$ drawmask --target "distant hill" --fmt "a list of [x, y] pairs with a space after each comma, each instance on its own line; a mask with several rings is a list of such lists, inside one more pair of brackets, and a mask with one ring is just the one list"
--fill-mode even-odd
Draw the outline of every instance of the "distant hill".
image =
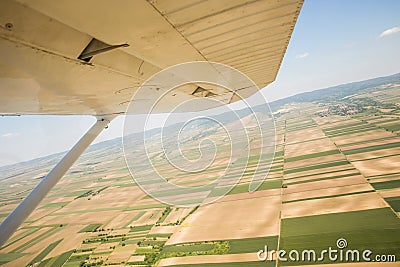
[[337, 100], [349, 95], [351, 95], [363, 90], [373, 87], [379, 86], [384, 84], [399, 83], [400, 81], [400, 73], [384, 77], [380, 77], [362, 81], [349, 83], [331, 87], [298, 94], [286, 98], [271, 102], [270, 106], [272, 110], [276, 110], [280, 107], [286, 104], [295, 102], [300, 103], [306, 102], [321, 101], [328, 101]]

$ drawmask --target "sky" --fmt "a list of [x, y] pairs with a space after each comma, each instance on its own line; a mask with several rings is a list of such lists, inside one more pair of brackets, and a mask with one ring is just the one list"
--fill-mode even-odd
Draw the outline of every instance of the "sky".
[[[345, 83], [394, 74], [400, 72], [400, 55], [399, 51], [400, 43], [400, 0], [306, 0], [301, 11], [279, 72], [275, 82], [261, 90], [269, 102], [296, 94]], [[69, 150], [90, 127], [95, 122], [95, 118], [88, 116], [22, 116], [18, 117], [0, 117], [0, 166], [28, 160], [63, 151]], [[110, 126], [96, 139], [94, 143], [114, 138], [122, 135], [124, 117], [120, 116], [111, 122]], [[155, 121], [154, 127], [164, 118], [160, 116]]]
[[275, 82], [263, 90], [269, 101], [287, 97], [298, 93], [371, 78], [393, 74], [400, 72], [400, 1], [376, 0], [306, 0], [303, 6], [281, 67]]

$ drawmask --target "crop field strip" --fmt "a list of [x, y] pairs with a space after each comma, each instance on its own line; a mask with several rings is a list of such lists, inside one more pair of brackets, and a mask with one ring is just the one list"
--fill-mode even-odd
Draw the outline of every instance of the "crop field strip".
[[349, 150], [348, 150], [342, 152], [346, 155], [349, 155], [361, 153], [374, 151], [378, 150], [382, 150], [392, 148], [396, 148], [400, 147], [400, 140], [399, 142], [395, 142], [387, 144], [377, 145], [373, 146], [369, 146], [361, 148]]
[[[329, 161], [324, 161], [316, 163], [308, 163], [304, 166], [301, 165], [293, 168], [289, 168], [285, 167], [285, 172], [284, 170], [285, 178], [285, 182], [287, 178], [288, 179], [295, 179], [299, 177], [309, 176], [311, 177], [315, 175], [315, 174], [298, 175], [294, 177], [288, 178], [287, 177], [288, 174], [321, 169], [344, 165], [348, 165], [349, 162], [343, 158], [343, 159], [339, 160]], [[302, 155], [300, 156], [285, 158], [285, 163], [300, 161], [308, 159], [319, 158], [326, 156], [340, 154], [342, 153], [336, 149], [335, 150], [331, 150]], [[319, 173], [325, 173], [338, 172], [338, 170], [328, 171], [320, 170]], [[346, 175], [335, 177], [329, 176], [325, 178], [334, 178], [347, 177], [347, 173]], [[344, 167], [344, 170], [353, 169], [352, 166]], [[321, 136], [320, 138], [325, 138], [325, 136]]]
[[[245, 253], [246, 251], [253, 250], [257, 247], [262, 244], [266, 241], [265, 238], [258, 238], [254, 239], [233, 240], [229, 240], [230, 246], [230, 247], [229, 251], [224, 252], [226, 253]], [[182, 245], [183, 244], [179, 244], [177, 245], [173, 245], [174, 249], [173, 250], [178, 253], [184, 253], [184, 251], [180, 251], [178, 250], [182, 250]], [[191, 248], [187, 247], [186, 246], [191, 246], [190, 242], [189, 244], [185, 244], [185, 246], [184, 250], [189, 250], [198, 249], [197, 247], [198, 243], [191, 243], [195, 245], [196, 246], [190, 247]], [[205, 255], [209, 254], [209, 252], [212, 256], [215, 252], [209, 251], [210, 252], [203, 251], [204, 252], [198, 251], [197, 250], [196, 254]], [[216, 240], [211, 242], [227, 242], [227, 240], [219, 240], [221, 241]], [[245, 263], [237, 263], [242, 265], [243, 266], [247, 266], [248, 265], [244, 265], [250, 263], [247, 261]], [[244, 188], [245, 188], [247, 193], [248, 184], [244, 184]], [[166, 250], [171, 250], [170, 247], [172, 246], [165, 246]], [[254, 248], [252, 247], [249, 248], [249, 244], [253, 244]], [[195, 265], [203, 266], [203, 264], [192, 264]], [[217, 265], [223, 264], [221, 265], [226, 265], [222, 262]], [[259, 243], [258, 243], [254, 241], [259, 240]], [[209, 244], [209, 241], [205, 242]], [[174, 254], [170, 255], [168, 256], [173, 256]], [[274, 239], [276, 240], [276, 236]]]
[[[308, 218], [318, 218], [313, 216], [309, 217], [304, 217], [283, 219], [280, 238], [280, 248], [284, 248], [288, 251], [295, 248], [298, 250], [302, 248], [306, 249], [310, 249], [310, 244], [312, 244], [311, 248], [322, 247], [318, 250], [332, 246], [338, 238], [343, 237], [338, 235], [344, 234], [348, 241], [352, 244], [353, 239], [358, 238], [362, 239], [363, 234], [358, 231], [358, 227], [347, 232], [343, 232], [344, 229], [337, 229], [337, 232], [329, 233], [332, 229], [321, 230], [315, 229], [319, 224], [324, 227], [328, 224], [325, 222], [333, 221], [337, 222], [334, 229], [338, 223], [342, 223], [343, 226], [352, 224], [348, 222], [343, 223], [343, 216], [347, 215], [351, 217], [353, 214], [357, 214], [357, 212], [348, 212], [343, 214], [341, 219], [334, 220], [333, 217], [338, 217], [337, 213], [335, 214], [317, 215], [322, 219], [325, 215], [328, 219], [324, 222], [314, 222], [308, 221], [307, 223]], [[385, 216], [380, 216], [385, 218], [394, 220], [394, 225], [397, 227], [395, 232], [385, 233], [384, 234], [379, 231], [380, 227], [378, 225], [372, 226], [372, 224], [368, 225], [375, 231], [378, 233], [374, 233], [377, 239], [382, 236], [389, 238], [394, 234], [398, 236], [400, 229], [398, 222], [398, 218], [388, 209], [384, 209]], [[399, 250], [400, 244], [398, 240], [392, 238], [392, 242], [397, 242], [397, 245], [390, 243], [389, 247], [397, 254]], [[299, 229], [303, 229], [308, 225], [312, 226], [308, 234], [306, 233], [298, 233]], [[373, 192], [373, 190], [369, 190], [365, 192], [357, 192], [351, 193], [349, 195]], [[390, 183], [388, 184], [382, 184], [381, 187], [391, 187], [396, 185]], [[363, 243], [364, 240], [359, 240], [356, 244], [365, 247]], [[289, 264], [286, 262], [279, 262], [280, 267]], [[323, 198], [342, 196], [343, 195], [333, 195], [331, 196], [324, 196]], [[300, 199], [294, 201], [302, 201], [316, 198], [304, 198], [306, 199]], [[398, 199], [393, 197], [393, 203], [397, 203]], [[364, 222], [366, 221], [354, 219], [354, 222]], [[296, 221], [300, 221], [292, 225], [287, 222], [293, 221], [294, 223]], [[366, 211], [359, 211], [362, 212], [372, 212], [375, 210], [368, 210]], [[296, 265], [310, 264], [302, 262]], [[354, 150], [353, 153], [358, 152], [363, 150]], [[291, 233], [291, 229], [296, 229], [295, 232]], [[327, 242], [321, 242], [321, 240], [330, 240]], [[302, 220], [304, 221], [303, 223], [299, 222]], [[287, 184], [286, 180], [284, 184]], [[371, 216], [365, 216], [368, 218]], [[299, 226], [295, 226], [297, 223]], [[316, 197], [321, 198], [323, 197]]]
[[34, 228], [32, 229], [31, 229], [22, 233], [14, 238], [12, 238], [4, 245], [4, 249], [15, 243], [28, 236], [31, 234], [32, 234], [39, 230], [39, 228]]
[[63, 240], [61, 239], [57, 241], [53, 243], [52, 243], [47, 247], [31, 261], [30, 264], [33, 264], [41, 261]]
[[[299, 176], [295, 176], [287, 178], [285, 178], [285, 184], [297, 184], [302, 183], [303, 180], [305, 182], [310, 181], [316, 181], [317, 179], [326, 180], [326, 178], [336, 179], [337, 178], [342, 178], [359, 175], [361, 174], [354, 168], [346, 168], [344, 169], [330, 171], [326, 171], [322, 172], [303, 175]], [[296, 180], [297, 181], [292, 181], [292, 180]]]
[[187, 264], [183, 264], [169, 265], [167, 266], [176, 267], [189, 267], [193, 266], [198, 267], [259, 267], [263, 266], [270, 267], [276, 266], [276, 265], [275, 261], [269, 262], [252, 261], [252, 262], [247, 261], [245, 262], [229, 262], [211, 263], [207, 263]]
[[56, 267], [62, 267], [67, 261], [71, 255], [72, 255], [73, 251], [68, 251], [64, 253], [57, 257], [51, 258], [41, 262], [38, 266], [39, 267], [49, 267], [47, 266]]
[[0, 265], [2, 265], [17, 259], [25, 255], [21, 253], [8, 253], [6, 254], [0, 254]]
[[352, 173], [348, 174], [338, 175], [333, 176], [318, 178], [313, 178], [305, 180], [293, 182], [286, 182], [287, 181], [285, 178], [285, 183], [284, 184], [288, 186], [290, 185], [294, 185], [307, 183], [319, 181], [323, 181], [340, 178], [344, 178], [358, 175], [358, 173]]
[[125, 225], [124, 227], [128, 227], [128, 226], [142, 217], [146, 212], [147, 211], [141, 211], [138, 213], [126, 224]]
[[[397, 237], [400, 233], [400, 226], [397, 218], [389, 208], [379, 208], [381, 209], [364, 210], [360, 211], [318, 215], [303, 217], [283, 219], [282, 224], [280, 248], [289, 251], [292, 249], [304, 250], [302, 249], [314, 249], [319, 252], [323, 249], [327, 249], [329, 246], [333, 247], [337, 239], [342, 238], [346, 238], [351, 248], [363, 249], [374, 248], [374, 253], [393, 253], [399, 256], [400, 250], [400, 242]], [[280, 265], [288, 265], [284, 262], [280, 262]], [[308, 264], [303, 262], [299, 262], [296, 264]]]
[[344, 148], [348, 146], [352, 146], [356, 145], [365, 144], [382, 141], [392, 140], [396, 140], [399, 138], [396, 136], [386, 136], [388, 137], [383, 137], [370, 139], [362, 141], [354, 142], [351, 143], [338, 145], [339, 148]]
[[298, 202], [310, 200], [321, 199], [325, 199], [337, 197], [348, 196], [353, 195], [362, 194], [374, 192], [376, 191], [372, 190], [366, 190], [368, 191], [363, 191], [353, 192], [349, 193], [337, 194], [322, 196], [306, 198], [299, 199], [287, 201], [283, 201], [283, 204], [287, 203]]
[[[312, 248], [315, 249], [315, 244], [321, 241], [317, 240], [324, 240], [329, 239], [329, 235], [333, 236], [335, 238], [330, 238], [331, 242], [330, 244], [326, 242], [325, 248], [332, 245], [337, 239], [338, 234], [343, 233], [339, 230], [338, 233], [331, 234], [326, 234], [322, 233], [316, 229], [311, 230], [309, 235], [303, 236], [303, 234], [299, 234], [293, 233], [294, 237], [285, 237], [291, 229], [297, 227], [286, 224], [291, 220], [301, 220], [309, 217], [300, 217], [298, 218], [292, 218], [282, 219], [282, 224], [280, 238], [280, 248], [283, 248], [287, 251], [294, 248], [299, 249], [303, 247], [303, 249], [308, 249]], [[371, 190], [334, 195], [309, 198], [298, 199], [290, 201], [283, 201], [283, 203], [287, 203], [308, 200], [325, 198], [338, 197], [348, 195], [355, 195], [374, 192], [373, 188], [372, 190]], [[388, 208], [387, 210], [388, 217], [392, 217], [397, 223], [397, 231], [399, 231], [398, 219]], [[307, 155], [295, 157], [291, 160], [285, 159], [285, 163], [293, 161], [307, 159]], [[287, 172], [285, 167], [285, 174], [295, 172], [299, 170], [301, 171], [308, 170], [308, 168], [298, 167]], [[363, 148], [358, 150], [354, 150], [349, 153], [361, 153], [370, 149], [372, 150], [375, 148]], [[315, 226], [324, 223], [317, 223], [313, 224], [309, 222], [299, 223], [299, 229], [300, 225], [309, 226]], [[356, 232], [352, 233], [351, 231], [345, 235], [349, 236], [356, 237], [361, 234]], [[330, 129], [332, 134], [333, 129], [340, 130], [337, 133], [342, 130], [343, 127], [334, 126]], [[339, 178], [343, 175], [330, 176], [325, 178], [328, 180], [334, 178]], [[390, 248], [394, 251], [400, 247], [400, 242], [397, 242], [396, 246]], [[329, 138], [339, 136], [337, 135], [330, 134], [326, 131], [324, 131]], [[361, 124], [357, 123], [348, 124], [346, 128], [355, 126]], [[390, 147], [390, 145], [386, 145], [374, 149], [384, 149]], [[323, 163], [321, 164], [315, 164], [314, 167], [318, 168], [321, 166], [328, 166]], [[393, 184], [382, 184], [381, 186], [389, 187], [394, 186]], [[318, 216], [324, 216], [331, 217], [335, 214], [327, 214], [325, 215], [315, 215]], [[283, 262], [279, 262], [280, 266], [288, 265], [288, 263]], [[349, 176], [355, 175], [359, 175], [358, 170], [353, 173]], [[393, 197], [393, 203], [398, 203], [398, 199]], [[353, 134], [354, 132], [353, 130], [345, 132], [347, 134]], [[285, 183], [290, 189], [290, 183], [289, 185], [285, 178]], [[311, 158], [319, 153], [315, 153], [310, 155]], [[349, 169], [357, 170], [349, 164], [350, 162], [347, 163], [351, 166]], [[315, 174], [308, 174], [307, 177], [311, 177]], [[323, 224], [329, 224], [330, 220], [326, 220], [328, 221]], [[331, 221], [335, 221], [342, 222], [341, 220], [333, 220]], [[291, 177], [291, 179], [297, 179], [297, 177]], [[349, 215], [355, 212], [348, 212]], [[320, 250], [325, 247], [322, 245]], [[385, 236], [389, 238], [390, 234]], [[348, 174], [345, 174], [344, 177], [348, 176]], [[361, 142], [358, 144], [362, 144], [365, 142]], [[376, 236], [380, 236], [379, 232]], [[296, 264], [305, 264], [304, 263], [298, 263]], [[327, 152], [328, 154], [334, 152]], [[336, 229], [333, 226], [332, 229]], [[339, 171], [334, 171], [334, 173]], [[399, 232], [396, 232], [397, 235]], [[298, 182], [300, 183], [304, 181]], [[392, 245], [392, 243], [388, 246]], [[375, 228], [379, 229], [378, 227]]]
[[[270, 244], [271, 248], [277, 248], [277, 236], [267, 236], [269, 237], [246, 238], [240, 239], [222, 240], [206, 241], [201, 243], [197, 242], [181, 243], [173, 245], [168, 245], [163, 248], [163, 251], [168, 252], [178, 252], [187, 250], [196, 251], [196, 247], [199, 246], [202, 248], [207, 248], [214, 247], [214, 242], [229, 242], [229, 254], [238, 254], [243, 253], [252, 252], [256, 249], [264, 246], [266, 242]], [[208, 249], [203, 249], [203, 251], [210, 250]]]
[[56, 227], [48, 229], [46, 232], [45, 232], [26, 243], [23, 244], [12, 251], [13, 252], [22, 252], [27, 249], [35, 245], [41, 241], [51, 236], [57, 232], [61, 230], [61, 227]]
[[97, 229], [103, 225], [101, 224], [91, 224], [87, 226], [86, 226], [77, 233], [81, 233], [88, 232], [93, 232]]
[[[347, 157], [350, 162], [373, 162], [374, 160], [378, 160], [395, 158], [399, 154], [393, 154], [392, 150], [400, 147], [400, 140], [399, 136], [395, 136], [388, 133], [386, 137], [369, 139], [367, 134], [365, 140], [354, 143], [348, 143], [347, 146], [355, 145], [359, 146], [362, 145], [364, 146], [352, 149], [345, 149], [343, 152]], [[379, 194], [382, 190], [387, 190], [400, 188], [399, 177], [395, 173], [394, 175], [389, 172], [389, 173], [380, 174], [379, 177], [372, 177], [364, 174], [367, 180]], [[396, 200], [394, 201], [390, 198], [384, 198], [386, 202], [390, 205], [394, 212], [398, 212], [398, 205]], [[378, 131], [382, 131], [381, 123], [372, 123], [366, 118], [361, 118], [361, 123], [365, 124], [374, 125], [379, 128]], [[336, 128], [345, 129], [350, 125], [357, 125], [357, 123], [349, 124], [344, 123], [341, 127], [336, 125]], [[399, 119], [388, 118], [387, 120], [391, 122], [395, 121], [399, 122]], [[369, 155], [365, 158], [354, 157], [354, 155]], [[367, 153], [375, 153], [380, 152], [379, 156], [373, 156]], [[326, 128], [323, 130], [327, 133], [334, 128]], [[379, 181], [379, 179], [394, 179], [387, 181]], [[330, 138], [334, 138], [338, 136], [330, 136]], [[378, 142], [386, 142], [380, 144]], [[359, 171], [363, 172], [363, 168]]]
[[[269, 236], [267, 237], [251, 238], [227, 240], [220, 240], [201, 242], [176, 244], [171, 246], [165, 246], [161, 252], [161, 258], [175, 257], [179, 255], [180, 257], [184, 256], [207, 255], [223, 255], [236, 254], [251, 253], [267, 244], [269, 245], [270, 249], [276, 249], [278, 236]], [[231, 262], [190, 264], [196, 266], [207, 266], [210, 264], [213, 266], [260, 266], [265, 266], [266, 263], [246, 261], [242, 262]], [[185, 264], [175, 264], [167, 266], [189, 266]], [[218, 251], [214, 251], [218, 245], [222, 248]], [[273, 260], [270, 264], [276, 264]]]
[[317, 163], [317, 164], [305, 166], [292, 168], [290, 169], [286, 169], [284, 170], [284, 174], [286, 174], [297, 173], [306, 171], [319, 169], [323, 169], [331, 167], [347, 165], [350, 163], [346, 160], [337, 160], [335, 161], [321, 163]]

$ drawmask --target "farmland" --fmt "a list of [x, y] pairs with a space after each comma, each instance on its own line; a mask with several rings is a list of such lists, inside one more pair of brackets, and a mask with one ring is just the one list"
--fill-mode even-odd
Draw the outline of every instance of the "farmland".
[[[193, 187], [189, 192], [180, 188], [161, 190], [159, 196], [178, 201], [182, 206], [170, 206], [146, 195], [131, 177], [122, 153], [121, 138], [92, 145], [26, 221], [0, 250], [0, 266], [25, 266], [31, 264], [38, 266], [180, 266], [286, 266], [330, 263], [327, 258], [318, 262], [272, 260], [265, 262], [257, 261], [257, 252], [267, 245], [270, 250], [302, 250], [313, 249], [318, 253], [329, 247], [335, 247], [338, 239], [345, 238], [350, 249], [370, 249], [374, 254], [391, 254], [400, 260], [400, 139], [400, 74], [395, 83], [392, 76], [378, 84], [366, 81], [360, 84], [359, 89], [340, 92], [326, 97], [315, 96], [313, 100], [281, 101], [279, 105], [273, 103], [276, 129], [275, 154], [270, 169], [263, 166], [270, 162], [258, 154], [261, 145], [254, 137], [258, 132], [252, 128], [254, 122], [248, 113], [241, 113], [242, 122], [250, 129], [251, 149], [248, 157], [240, 154], [235, 155], [235, 165], [230, 164], [229, 143], [224, 131], [214, 125], [202, 123], [190, 130], [184, 143], [184, 154], [192, 160], [199, 156], [197, 138], [207, 137], [216, 140], [218, 153], [211, 165], [205, 171], [182, 174], [168, 164], [165, 155], [156, 152], [160, 131], [153, 131], [149, 138], [151, 160], [166, 179], [180, 186]], [[0, 220], [4, 219], [56, 163], [62, 157], [61, 153], [31, 161], [1, 168], [0, 209]], [[254, 193], [249, 193], [250, 181], [256, 170], [267, 176]], [[225, 172], [226, 166], [232, 166], [227, 175], [212, 188], [196, 186], [210, 184]], [[193, 203], [198, 199], [216, 200], [212, 203], [204, 205], [183, 205]], [[132, 135], [132, 146], [139, 146], [142, 135]], [[154, 187], [158, 186], [156, 181], [150, 179], [145, 182]], [[226, 123], [233, 127], [238, 121], [227, 119]], [[257, 163], [264, 167], [258, 171]], [[141, 159], [134, 158], [139, 165]]]

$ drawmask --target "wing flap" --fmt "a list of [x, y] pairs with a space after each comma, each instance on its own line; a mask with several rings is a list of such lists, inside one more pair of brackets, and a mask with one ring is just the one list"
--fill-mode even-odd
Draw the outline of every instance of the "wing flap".
[[[122, 0], [113, 4], [105, 0], [67, 1], [29, 0], [2, 0], [0, 4], [0, 25], [8, 25], [0, 28], [0, 55], [2, 59], [0, 66], [0, 114], [6, 115], [25, 114], [91, 114], [95, 115], [125, 112], [127, 105], [135, 91], [141, 83], [162, 69], [177, 64], [192, 61], [212, 61], [232, 66], [250, 77], [261, 88], [269, 84], [275, 79], [284, 55], [303, 1], [299, 0], [286, 0], [282, 1], [258, 0], [249, 1], [241, 0], [200, 1], [196, 0], [185, 1], [173, 0]], [[177, 98], [167, 98], [164, 102], [164, 107], [173, 106], [182, 101], [195, 97], [219, 97], [226, 103], [236, 101], [237, 97], [222, 90], [209, 90], [205, 93], [193, 94], [198, 86], [183, 86]], [[94, 55], [86, 62], [78, 58], [93, 39], [111, 46], [125, 44], [130, 45]], [[247, 97], [255, 91], [250, 89], [241, 93]], [[206, 109], [211, 107], [204, 105], [198, 109]]]

